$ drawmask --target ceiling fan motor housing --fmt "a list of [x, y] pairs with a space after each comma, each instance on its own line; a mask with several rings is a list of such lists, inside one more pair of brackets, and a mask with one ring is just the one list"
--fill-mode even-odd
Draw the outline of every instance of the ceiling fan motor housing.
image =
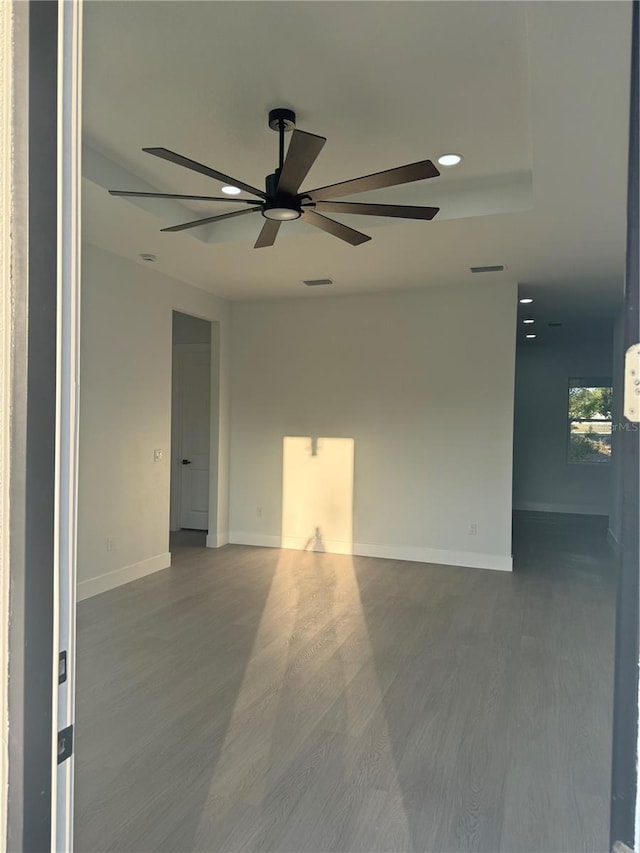
[[267, 175], [265, 181], [265, 191], [268, 198], [271, 199], [275, 198], [277, 191], [277, 187], [280, 175], [280, 171], [278, 168], [274, 173]]
[[302, 213], [298, 197], [282, 193], [278, 193], [277, 189], [280, 176], [280, 168], [266, 177], [265, 188], [267, 199], [264, 203], [261, 212], [265, 218], [281, 221], [299, 219]]

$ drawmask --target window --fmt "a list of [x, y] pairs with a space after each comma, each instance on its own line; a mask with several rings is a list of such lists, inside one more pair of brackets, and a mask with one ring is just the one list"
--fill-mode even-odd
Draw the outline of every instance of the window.
[[568, 462], [574, 464], [607, 464], [611, 458], [612, 408], [612, 384], [610, 379], [574, 378], [569, 380], [568, 405], [569, 434], [568, 445]]

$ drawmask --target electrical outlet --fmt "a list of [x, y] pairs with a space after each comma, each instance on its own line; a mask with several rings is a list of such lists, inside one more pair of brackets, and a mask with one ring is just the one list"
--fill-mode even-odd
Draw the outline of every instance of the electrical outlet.
[[154, 452], [154, 462], [157, 462], [162, 461], [163, 457], [163, 450], [161, 449], [155, 449]]
[[478, 533], [478, 527], [477, 523], [472, 523], [469, 525], [469, 529], [468, 534], [471, 536], [476, 536]]
[[262, 518], [262, 507], [257, 507], [257, 516], [258, 518]]
[[109, 551], [113, 551], [114, 549], [114, 538], [110, 536], [109, 535], [106, 539], [106, 550]]

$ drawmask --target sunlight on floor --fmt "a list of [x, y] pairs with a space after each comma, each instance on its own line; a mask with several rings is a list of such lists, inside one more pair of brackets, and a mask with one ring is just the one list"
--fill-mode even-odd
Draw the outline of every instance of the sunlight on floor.
[[[281, 553], [252, 649], [203, 808], [202, 824], [228, 813], [234, 802], [260, 805], [266, 798], [277, 797], [283, 809], [292, 809], [287, 824], [293, 834], [329, 813], [338, 814], [345, 804], [333, 800], [345, 784], [358, 785], [357, 756], [348, 751], [375, 716], [379, 719], [378, 768], [393, 780], [389, 791], [398, 832], [409, 833], [383, 699], [389, 678], [381, 686], [352, 558], [346, 557], [329, 563], [322, 554]], [[295, 809], [302, 790], [312, 791], [311, 801], [319, 807]], [[374, 830], [373, 824], [362, 828], [366, 833]], [[291, 759], [295, 759], [295, 771], [292, 777]]]

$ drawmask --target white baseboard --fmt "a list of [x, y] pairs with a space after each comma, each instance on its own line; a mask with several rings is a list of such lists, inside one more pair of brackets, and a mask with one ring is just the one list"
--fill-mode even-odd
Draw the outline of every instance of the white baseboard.
[[463, 567], [476, 568], [511, 572], [513, 568], [512, 556], [491, 554], [479, 552], [456, 551], [436, 549], [412, 546], [393, 546], [354, 544], [353, 551], [354, 555], [377, 557], [388, 559]]
[[77, 600], [81, 601], [143, 577], [171, 566], [171, 554], [167, 552], [98, 576], [77, 583]]
[[598, 506], [594, 506], [539, 502], [530, 502], [525, 501], [514, 503], [513, 509], [517, 511], [531, 511], [555, 513], [608, 516], [609, 512], [608, 507]]
[[[328, 553], [352, 554], [356, 556], [365, 556], [396, 560], [505, 571], [512, 571], [512, 556], [496, 555], [476, 552], [441, 550], [421, 547], [372, 545], [356, 543], [349, 547], [347, 543], [327, 541], [323, 543]], [[229, 533], [229, 543], [234, 544], [249, 545], [262, 547], [303, 549], [305, 543], [301, 539], [287, 538], [283, 540], [278, 536], [235, 531]], [[336, 550], [332, 550], [331, 545], [336, 546]], [[295, 543], [286, 545], [282, 542]]]
[[208, 532], [206, 539], [206, 548], [220, 548], [229, 543], [229, 537], [227, 533], [215, 534], [209, 534]]
[[229, 534], [229, 544], [252, 545], [262, 547], [281, 548], [281, 537], [263, 534], [240, 531], [231, 531]]
[[313, 539], [297, 537], [282, 537], [280, 547], [285, 549], [317, 551], [325, 551], [329, 553], [348, 555], [354, 553], [352, 543], [342, 540], [322, 540], [322, 547], [315, 547]]
[[616, 557], [619, 557], [621, 553], [621, 546], [619, 541], [610, 528], [608, 527], [606, 537], [607, 535], [607, 541]]

